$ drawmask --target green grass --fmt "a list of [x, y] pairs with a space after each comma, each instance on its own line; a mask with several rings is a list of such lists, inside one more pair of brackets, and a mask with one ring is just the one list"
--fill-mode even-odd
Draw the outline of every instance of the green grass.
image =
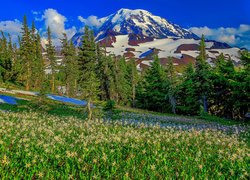
[[[15, 97], [22, 98], [24, 99], [18, 100], [17, 99], [18, 105], [0, 104], [0, 110], [4, 110], [14, 112], [30, 112], [28, 111], [44, 113], [52, 115], [61, 116], [74, 116], [79, 118], [83, 118], [86, 116], [85, 109], [85, 108], [68, 104], [58, 102], [48, 99], [44, 99], [43, 102], [39, 102], [37, 97], [28, 96], [22, 95], [15, 95]], [[5, 96], [10, 94], [6, 94], [5, 92]], [[10, 96], [14, 96], [12, 95], [10, 95]]]
[[117, 122], [107, 124], [100, 120], [84, 120], [79, 118], [68, 116], [56, 116], [48, 114], [33, 112], [16, 112], [6, 113], [0, 112], [0, 179], [109, 179], [206, 179], [236, 179], [240, 178], [245, 179], [249, 178], [250, 151], [245, 142], [240, 141], [238, 135], [229, 135], [216, 131], [204, 130], [206, 131], [178, 131], [171, 128], [163, 129], [156, 127], [147, 128], [142, 125], [138, 127], [128, 125], [124, 126]]
[[[245, 122], [234, 120], [222, 118], [210, 115], [200, 116], [188, 116], [165, 113], [162, 113], [145, 110], [141, 109], [126, 107], [120, 106], [116, 106], [116, 111], [118, 115], [122, 112], [126, 112], [140, 114], [145, 114], [162, 116], [175, 117], [179, 117], [188, 119], [192, 120], [201, 121], [201, 119], [203, 123], [205, 122], [209, 123], [213, 123], [214, 122], [223, 125], [229, 125], [229, 126], [245, 124], [246, 125], [250, 125], [250, 122]], [[117, 116], [118, 118], [120, 117], [118, 116]], [[182, 124], [181, 121], [180, 123]]]
[[180, 116], [165, 114], [118, 106], [110, 117], [113, 121], [106, 123], [101, 120], [85, 120], [84, 108], [61, 103], [46, 99], [43, 103], [39, 103], [37, 97], [17, 95], [27, 100], [19, 100], [16, 106], [4, 104], [0, 104], [0, 110], [6, 110], [0, 113], [0, 179], [95, 179], [193, 179], [236, 179], [240, 178], [245, 179], [249, 178], [250, 150], [250, 131], [238, 134], [207, 130], [201, 131], [194, 130], [188, 131], [182, 131], [172, 128], [146, 127], [142, 124], [138, 126], [130, 125], [122, 125], [121, 121], [128, 118], [139, 120], [143, 123], [154, 120], [163, 123], [167, 118], [168, 122], [182, 125], [195, 124], [217, 123], [225, 126], [242, 125], [236, 122], [210, 116], [196, 117]]

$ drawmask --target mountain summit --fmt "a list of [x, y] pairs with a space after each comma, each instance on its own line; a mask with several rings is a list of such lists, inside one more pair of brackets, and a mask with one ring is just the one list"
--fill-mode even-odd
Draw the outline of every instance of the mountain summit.
[[[135, 35], [137, 39], [154, 38], [160, 39], [169, 37], [174, 38], [195, 39], [199, 39], [199, 37], [193, 33], [185, 29], [180, 27], [180, 26], [170, 22], [167, 20], [158, 16], [156, 16], [149, 12], [145, 10], [138, 9], [136, 10], [125, 9], [121, 9], [112, 15], [100, 19], [102, 24], [98, 29], [95, 29], [96, 40], [100, 40], [109, 37], [107, 36], [122, 35], [129, 35], [134, 38]], [[75, 45], [79, 45], [80, 41], [79, 39], [83, 33], [77, 33], [73, 38]]]
[[194, 34], [184, 29], [177, 25], [167, 21], [167, 20], [158, 16], [156, 16], [147, 11], [143, 10], [139, 10], [120, 9], [117, 13], [110, 15], [103, 24], [99, 30], [99, 32], [97, 38], [101, 38], [102, 35], [111, 30], [115, 32], [116, 33], [124, 35], [129, 34], [137, 34], [143, 35], [147, 37], [160, 38], [172, 37], [187, 38], [193, 38], [197, 39], [198, 37]]
[[[193, 33], [163, 18], [156, 16], [149, 12], [141, 9], [136, 10], [124, 9], [120, 9], [119, 11], [106, 17], [99, 19], [99, 26], [94, 28], [94, 32], [96, 37], [96, 41], [100, 43], [101, 45], [106, 47], [107, 54], [112, 54], [116, 56], [121, 56], [130, 59], [132, 58], [137, 60], [137, 69], [143, 69], [149, 67], [153, 59], [154, 55], [157, 55], [160, 59], [163, 65], [167, 63], [168, 57], [172, 57], [174, 61], [174, 65], [180, 65], [181, 68], [190, 63], [195, 63], [196, 58], [199, 54], [199, 48], [200, 38]], [[240, 61], [239, 54], [239, 49], [230, 47], [228, 44], [210, 40], [206, 40], [206, 49], [208, 57], [207, 61], [212, 65], [213, 65], [217, 57], [222, 53], [228, 58], [232, 59], [235, 65], [238, 65]], [[83, 32], [79, 32], [72, 38], [73, 42], [76, 46], [80, 46]]]

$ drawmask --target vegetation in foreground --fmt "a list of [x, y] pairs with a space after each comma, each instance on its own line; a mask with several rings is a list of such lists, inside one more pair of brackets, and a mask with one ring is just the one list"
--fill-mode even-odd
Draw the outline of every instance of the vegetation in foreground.
[[193, 178], [202, 179], [206, 178], [213, 179], [245, 179], [249, 178], [250, 151], [246, 143], [239, 140], [239, 136], [235, 134], [229, 136], [219, 131], [213, 130], [208, 130], [198, 131], [193, 129], [184, 131], [176, 130], [173, 128], [161, 128], [158, 126], [147, 127], [142, 123], [136, 126], [132, 125], [125, 125], [118, 121], [113, 121], [108, 123], [102, 120], [90, 120], [84, 121], [78, 118], [63, 116], [56, 116], [32, 112], [26, 112], [8, 113], [0, 112], [0, 179], [12, 179], [16, 178], [21, 179], [53, 179], [87, 179], [92, 178], [99, 179], [103, 178], [128, 179], [160, 179], [181, 178], [188, 179]]

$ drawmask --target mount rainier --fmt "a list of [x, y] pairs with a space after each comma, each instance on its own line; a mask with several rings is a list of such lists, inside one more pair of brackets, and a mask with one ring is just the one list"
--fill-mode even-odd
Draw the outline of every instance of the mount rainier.
[[[117, 56], [123, 56], [127, 58], [132, 58], [137, 59], [138, 69], [150, 66], [150, 62], [152, 62], [153, 55], [158, 55], [162, 64], [167, 63], [167, 57], [173, 57], [174, 65], [185, 65], [191, 62], [194, 63], [198, 53], [199, 37], [195, 34], [163, 18], [154, 15], [148, 11], [137, 9], [139, 10], [120, 9], [119, 11], [106, 17], [99, 19], [100, 26], [93, 29], [97, 42], [106, 47], [107, 54], [113, 54]], [[209, 64], [213, 64], [213, 62], [220, 53], [223, 53], [227, 58], [231, 58], [236, 66], [239, 64], [239, 48], [233, 48], [225, 43], [208, 40], [206, 40], [208, 59]], [[80, 46], [83, 32], [78, 32], [73, 36], [72, 41], [76, 46]]]

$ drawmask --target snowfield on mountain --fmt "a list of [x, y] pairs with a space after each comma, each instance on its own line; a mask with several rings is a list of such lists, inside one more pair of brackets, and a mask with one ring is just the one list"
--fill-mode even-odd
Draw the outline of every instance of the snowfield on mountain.
[[[174, 57], [180, 59], [182, 58], [183, 54], [190, 56], [195, 59], [198, 56], [199, 52], [198, 50], [186, 50], [179, 52], [181, 53], [176, 52], [178, 48], [182, 45], [187, 45], [194, 44], [198, 46], [199, 42], [199, 40], [191, 39], [176, 39], [178, 40], [168, 38], [162, 39], [154, 39], [154, 41], [140, 44], [137, 46], [133, 46], [129, 45], [129, 39], [128, 35], [118, 35], [120, 36], [116, 36], [116, 42], [112, 43], [113, 47], [107, 47], [106, 49], [109, 54], [113, 54], [117, 56], [122, 56], [126, 51], [126, 49], [132, 48], [136, 49], [132, 52], [134, 54], [134, 58], [141, 58], [141, 59], [145, 58], [148, 60], [153, 60], [151, 59], [147, 59], [147, 55], [148, 56], [154, 52], [152, 50], [150, 54], [150, 50], [154, 49], [158, 49], [159, 51], [158, 55], [160, 59], [161, 58]], [[230, 57], [236, 63], [240, 61], [239, 53], [238, 53], [240, 49], [236, 48], [220, 49], [213, 49], [212, 47], [214, 46], [214, 42], [208, 42], [206, 43], [207, 49], [207, 53], [209, 58], [208, 60], [214, 59], [222, 53], [226, 56]], [[148, 55], [145, 53], [149, 51]], [[141, 55], [146, 54], [145, 57]], [[211, 60], [210, 63], [212, 64]]]
[[[173, 57], [176, 65], [186, 65], [189, 63], [194, 63], [199, 51], [198, 47], [200, 39], [197, 35], [186, 29], [163, 18], [154, 15], [147, 11], [139, 9], [135, 10], [125, 9], [120, 9], [119, 11], [106, 17], [98, 19], [98, 27], [93, 27], [94, 33], [96, 37], [96, 41], [107, 48], [107, 54], [113, 54], [116, 56], [123, 56], [128, 59], [133, 58], [137, 60], [137, 64], [139, 69], [150, 66], [150, 62], [152, 61], [154, 55], [158, 55], [161, 59], [163, 65], [168, 57]], [[208, 57], [208, 61], [212, 66], [214, 61], [222, 52], [227, 58], [231, 58], [236, 66], [240, 64], [239, 55], [240, 48], [232, 47], [225, 43], [210, 40], [206, 40], [206, 45]], [[83, 32], [79, 31], [72, 39], [73, 43], [77, 46], [81, 46], [81, 40]]]

